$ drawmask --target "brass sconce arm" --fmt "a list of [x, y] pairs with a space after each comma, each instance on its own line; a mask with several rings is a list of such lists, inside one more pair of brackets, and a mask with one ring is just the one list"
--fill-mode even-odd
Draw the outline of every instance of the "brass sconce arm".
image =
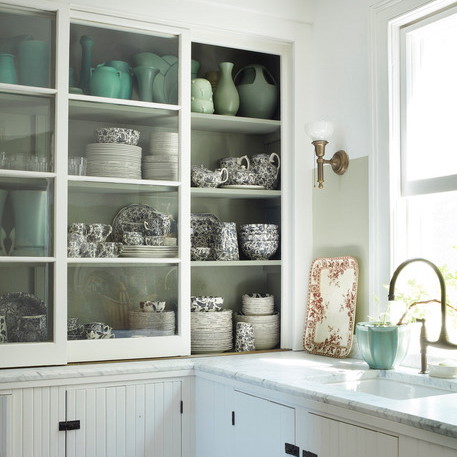
[[339, 175], [343, 175], [346, 171], [349, 165], [349, 158], [347, 154], [344, 150], [339, 150], [333, 155], [331, 159], [324, 159], [325, 151], [325, 146], [329, 143], [325, 140], [316, 140], [312, 142], [315, 148], [318, 175], [317, 177], [318, 187], [323, 189], [324, 177], [323, 164], [330, 164], [334, 172]]

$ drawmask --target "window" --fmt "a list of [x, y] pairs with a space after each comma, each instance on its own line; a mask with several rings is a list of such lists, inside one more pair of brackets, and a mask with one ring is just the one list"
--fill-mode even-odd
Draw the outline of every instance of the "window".
[[[448, 303], [457, 306], [457, 3], [432, 1], [425, 4], [417, 0], [417, 9], [410, 10], [412, 3], [394, 2], [381, 2], [372, 9], [374, 46], [373, 77], [375, 84], [374, 136], [375, 148], [370, 167], [371, 175], [371, 205], [373, 209], [371, 217], [371, 292], [383, 298], [382, 285], [388, 283], [394, 269], [407, 258], [422, 257], [434, 262], [444, 273], [447, 286]], [[416, 263], [408, 266], [399, 276], [396, 287], [396, 295], [422, 300], [440, 298], [438, 281], [433, 271], [425, 264]], [[439, 304], [433, 303], [423, 307], [428, 326], [429, 339], [436, 339], [441, 325]], [[448, 307], [447, 326], [451, 341], [457, 344], [457, 312]], [[386, 304], [381, 302], [379, 306], [373, 305], [370, 310], [373, 314], [382, 311]], [[450, 351], [444, 351], [440, 356], [454, 356]], [[429, 353], [438, 352], [432, 347]]]

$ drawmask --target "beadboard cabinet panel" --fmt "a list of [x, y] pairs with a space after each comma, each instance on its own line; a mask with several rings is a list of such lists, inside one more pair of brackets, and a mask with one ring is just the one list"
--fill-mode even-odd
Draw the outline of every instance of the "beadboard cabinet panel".
[[60, 457], [65, 455], [65, 434], [59, 431], [59, 422], [65, 420], [65, 390], [61, 387], [35, 387], [14, 390], [11, 397], [11, 412], [7, 412], [11, 422], [9, 433], [11, 441], [11, 454], [6, 453], [6, 457], [44, 457]]
[[398, 437], [390, 435], [373, 430], [342, 422], [310, 413], [306, 414], [306, 425], [303, 431], [305, 439], [303, 440], [302, 447], [304, 452], [310, 452], [322, 457], [385, 457], [383, 456], [395, 457], [399, 457], [398, 441]]
[[457, 450], [451, 448], [428, 442], [414, 438], [406, 436], [402, 436], [400, 439], [400, 457], [457, 457]]
[[181, 381], [164, 381], [121, 385], [80, 387], [67, 390], [67, 420], [81, 420], [81, 430], [67, 431], [67, 457], [145, 457], [153, 455], [168, 457], [181, 457], [181, 411], [182, 385]]

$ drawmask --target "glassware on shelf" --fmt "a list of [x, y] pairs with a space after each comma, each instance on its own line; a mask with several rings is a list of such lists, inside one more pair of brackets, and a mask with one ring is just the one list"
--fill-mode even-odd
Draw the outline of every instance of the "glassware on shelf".
[[70, 175], [81, 176], [85, 176], [86, 174], [87, 165], [87, 161], [86, 157], [70, 157], [68, 160], [68, 174]]

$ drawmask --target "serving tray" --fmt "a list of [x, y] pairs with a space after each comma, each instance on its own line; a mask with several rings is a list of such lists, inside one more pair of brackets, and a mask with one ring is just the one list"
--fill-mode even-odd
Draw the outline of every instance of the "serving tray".
[[352, 347], [358, 282], [358, 264], [355, 258], [347, 256], [332, 258], [318, 258], [313, 261], [310, 269], [308, 299], [305, 321], [304, 337], [303, 341], [305, 350], [310, 353], [338, 358], [348, 357]]

